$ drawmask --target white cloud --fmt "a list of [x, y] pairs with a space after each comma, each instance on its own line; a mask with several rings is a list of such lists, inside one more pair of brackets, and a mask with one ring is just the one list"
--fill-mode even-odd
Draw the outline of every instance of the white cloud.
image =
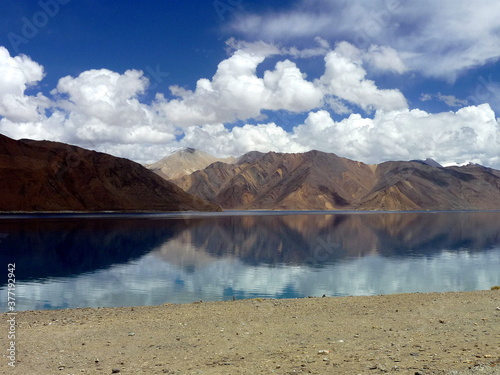
[[292, 40], [309, 40], [318, 36], [327, 40], [347, 40], [361, 49], [367, 49], [372, 44], [390, 47], [403, 53], [403, 60], [406, 66], [428, 76], [442, 77], [452, 80], [461, 72], [500, 58], [500, 50], [496, 47], [500, 44], [499, 23], [500, 3], [494, 0], [481, 0], [472, 2], [465, 0], [444, 0], [440, 1], [426, 0], [414, 2], [389, 1], [385, 0], [333, 2], [329, 0], [302, 0], [285, 11], [258, 14], [239, 13], [232, 22], [231, 29], [244, 37], [286, 43]]
[[0, 96], [8, 93], [19, 96], [24, 94], [24, 92], [28, 86], [36, 83], [44, 77], [43, 67], [29, 58], [28, 56], [22, 55], [11, 57], [8, 51], [5, 47], [0, 46], [0, 69], [2, 81], [2, 85], [0, 87]]
[[[397, 90], [379, 89], [373, 81], [367, 79], [363, 64], [371, 52], [381, 59], [391, 56], [392, 51], [375, 47], [371, 50], [362, 50], [348, 43], [340, 43], [325, 56], [325, 73], [311, 82], [291, 59], [279, 60], [274, 67], [257, 77], [257, 67], [270, 54], [280, 55], [284, 50], [263, 43], [250, 43], [220, 63], [212, 79], [200, 79], [194, 91], [172, 86], [177, 98], [170, 101], [160, 95], [150, 105], [140, 102], [141, 95], [148, 89], [148, 81], [141, 71], [129, 70], [122, 74], [105, 69], [85, 71], [78, 76], [61, 78], [50, 100], [42, 95], [30, 96], [24, 92], [43, 78], [43, 67], [25, 56], [10, 57], [4, 48], [0, 48], [0, 84], [0, 112], [0, 132], [14, 138], [48, 139], [70, 143], [143, 162], [153, 162], [179, 147], [190, 146], [221, 156], [231, 155], [238, 156], [249, 151], [303, 152], [314, 148], [365, 162], [375, 163], [388, 160], [432, 157], [442, 164], [476, 162], [500, 169], [500, 127], [489, 104], [466, 107], [454, 112], [432, 114], [416, 109], [410, 110], [402, 93]], [[304, 123], [287, 132], [280, 123], [247, 124], [229, 129], [223, 124], [229, 121], [261, 118], [262, 110], [283, 110], [294, 113], [309, 113]], [[340, 121], [334, 121], [324, 106], [329, 106], [339, 113], [351, 115]], [[375, 112], [372, 119], [350, 111], [352, 106]], [[438, 99], [457, 105], [459, 99], [442, 94]], [[9, 101], [12, 96], [19, 100], [13, 104]], [[6, 107], [14, 114], [7, 115]], [[398, 71], [397, 63], [392, 69]]]
[[467, 100], [458, 99], [458, 98], [453, 95], [444, 95], [438, 92], [437, 96], [438, 100], [442, 101], [446, 104], [451, 107], [460, 107], [468, 104]]
[[235, 127], [231, 131], [221, 124], [192, 127], [186, 129], [186, 135], [178, 144], [182, 146], [189, 146], [201, 149], [218, 156], [239, 155], [249, 151], [304, 152], [312, 149], [316, 149], [368, 163], [378, 163], [389, 160], [404, 160], [432, 158], [445, 165], [450, 165], [474, 162], [500, 169], [500, 158], [497, 153], [500, 148], [500, 125], [495, 118], [495, 114], [487, 104], [466, 107], [454, 112], [431, 114], [421, 110], [402, 109], [391, 111], [377, 111], [374, 118], [365, 118], [358, 114], [353, 114], [341, 121], [334, 121], [329, 113], [324, 110], [310, 112], [303, 124], [296, 127], [290, 133], [274, 123]]
[[315, 86], [312, 82], [306, 81], [306, 75], [299, 70], [293, 61], [285, 60], [277, 63], [274, 71], [266, 71], [264, 75], [264, 81], [265, 85], [271, 92], [268, 102], [264, 109], [278, 110], [282, 109], [293, 112], [303, 112], [320, 106], [323, 95], [321, 88]]
[[168, 101], [162, 95], [158, 99], [158, 107], [165, 115], [168, 121], [179, 126], [189, 126], [230, 122], [259, 117], [262, 110], [285, 110], [293, 112], [300, 112], [307, 111], [320, 106], [323, 96], [322, 89], [306, 79], [306, 75], [299, 70], [295, 63], [289, 60], [278, 61], [274, 69], [266, 71], [262, 78], [256, 75], [257, 68], [269, 55], [278, 53], [278, 50], [269, 45], [259, 44], [245, 44], [242, 49], [237, 50], [233, 55], [219, 64], [217, 71], [211, 80], [205, 79], [198, 80], [195, 91], [183, 89], [177, 86], [171, 87], [171, 92], [179, 98]]
[[233, 55], [236, 51], [242, 51], [249, 54], [259, 56], [264, 58], [275, 55], [282, 54], [282, 51], [275, 45], [271, 43], [266, 43], [262, 41], [250, 42], [243, 40], [238, 40], [234, 38], [231, 38], [226, 41], [227, 48], [226, 51], [229, 55]]
[[274, 123], [247, 125], [229, 130], [221, 124], [190, 127], [186, 129], [186, 136], [176, 145], [195, 147], [219, 156], [240, 155], [249, 151], [304, 152], [312, 149], [316, 149], [368, 163], [378, 163], [389, 160], [404, 160], [432, 158], [445, 165], [450, 165], [474, 162], [500, 169], [500, 158], [497, 153], [500, 148], [500, 125], [495, 118], [495, 114], [487, 104], [466, 107], [454, 112], [446, 112], [433, 114], [420, 110], [403, 109], [391, 111], [376, 111], [374, 118], [366, 118], [354, 113], [342, 121], [334, 121], [329, 113], [324, 110], [310, 112], [303, 124], [295, 127], [292, 132], [287, 132], [281, 127]]
[[425, 101], [423, 102], [427, 101], [432, 100], [432, 98], [435, 96], [432, 94], [426, 93], [422, 93], [420, 97], [420, 101]]
[[420, 99], [422, 101], [427, 101], [431, 100], [435, 98], [436, 100], [444, 102], [444, 103], [450, 107], [460, 107], [465, 106], [470, 103], [465, 99], [460, 99], [458, 98], [453, 95], [445, 95], [439, 92], [436, 94], [422, 93]]
[[[140, 102], [138, 96], [147, 89], [148, 81], [141, 71], [130, 70], [122, 74], [103, 69], [86, 71], [76, 77], [67, 76], [60, 79], [56, 89], [51, 92], [56, 100], [50, 101], [40, 95], [36, 97], [20, 96], [37, 110], [38, 103], [42, 102], [51, 112], [49, 117], [39, 114], [22, 119], [5, 115], [0, 121], [0, 130], [5, 134], [14, 138], [48, 139], [76, 144], [93, 148], [100, 144], [111, 143], [130, 144], [170, 142], [175, 139], [175, 128], [167, 124], [164, 118], [150, 106]], [[19, 76], [23, 76], [32, 71], [21, 66]], [[14, 107], [16, 113], [23, 113], [18, 107]], [[41, 78], [40, 74], [34, 78]]]
[[63, 125], [64, 123], [65, 117], [64, 113], [57, 111], [49, 117], [39, 121], [21, 122], [15, 122], [6, 118], [0, 118], [0, 133], [15, 139], [28, 138], [26, 139], [46, 140], [70, 142]]
[[318, 46], [316, 47], [300, 49], [296, 47], [285, 48], [281, 48], [281, 54], [286, 55], [292, 56], [295, 58], [309, 58], [317, 56], [325, 56], [331, 49], [329, 42], [324, 39], [320, 37], [315, 37], [314, 39]]
[[189, 126], [207, 123], [228, 122], [240, 119], [246, 119], [258, 116], [264, 104], [270, 93], [266, 88], [262, 79], [258, 78], [255, 74], [257, 66], [264, 60], [266, 56], [238, 50], [231, 57], [221, 62], [212, 80], [204, 79], [198, 80], [195, 91], [183, 90], [175, 86], [171, 88], [172, 93], [181, 98], [168, 101], [164, 101], [160, 105], [161, 110], [165, 113], [169, 121], [180, 126]]
[[186, 129], [185, 136], [180, 142], [181, 145], [197, 148], [205, 151], [217, 156], [239, 156], [250, 151], [270, 152], [268, 151], [287, 152], [303, 152], [308, 150], [307, 146], [298, 143], [293, 134], [288, 133], [281, 127], [273, 123], [252, 125], [247, 124], [241, 127], [235, 127], [231, 130], [227, 129], [223, 124], [192, 127]]
[[368, 61], [372, 66], [378, 70], [383, 71], [392, 71], [400, 74], [404, 73], [409, 70], [402, 60], [398, 52], [394, 49], [390, 47], [384, 46], [371, 45], [368, 50], [364, 55], [364, 59]]
[[377, 111], [373, 119], [363, 118], [359, 115], [354, 114], [339, 122], [333, 121], [327, 111], [311, 112], [303, 125], [295, 127], [293, 134], [302, 145], [369, 163], [377, 163], [388, 160], [403, 160], [432, 158], [443, 164], [451, 164], [473, 162], [500, 168], [500, 158], [497, 153], [500, 148], [500, 126], [488, 103], [483, 105], [466, 107], [454, 112], [431, 114], [424, 111], [403, 109], [389, 112]]
[[10, 120], [17, 122], [26, 122], [39, 120], [42, 116], [43, 108], [48, 106], [48, 99], [41, 94], [34, 96], [24, 95], [27, 88], [34, 85], [44, 77], [43, 67], [29, 58], [28, 56], [23, 55], [11, 57], [8, 51], [5, 47], [0, 46], [0, 116], [3, 116]]
[[86, 129], [90, 132], [105, 128], [109, 131], [111, 127], [128, 128], [143, 125], [150, 125], [150, 108], [140, 103], [137, 97], [144, 92], [148, 84], [148, 80], [144, 77], [142, 71], [128, 70], [123, 75], [106, 69], [85, 71], [76, 78], [69, 76], [60, 79], [56, 89], [52, 93], [63, 97], [57, 104], [69, 113], [68, 123], [78, 129]]
[[345, 102], [340, 99], [336, 97], [331, 96], [327, 96], [324, 98], [324, 102], [325, 106], [329, 107], [332, 111], [340, 115], [344, 115], [352, 113], [351, 109], [347, 106]]
[[327, 54], [325, 58], [326, 68], [324, 75], [319, 79], [319, 83], [324, 85], [326, 93], [334, 95], [356, 105], [360, 106], [363, 110], [368, 111], [375, 109], [392, 110], [406, 108], [407, 104], [406, 100], [402, 93], [398, 90], [379, 90], [373, 81], [366, 79], [366, 72], [362, 66], [362, 51], [347, 42], [341, 42], [335, 50]]
[[[177, 86], [171, 87], [171, 92], [179, 98], [168, 100], [162, 96], [158, 96], [158, 107], [170, 123], [180, 126], [193, 126], [231, 122], [238, 120], [246, 120], [259, 117], [262, 110], [284, 110], [292, 112], [304, 112], [321, 107], [324, 101], [331, 103], [337, 111], [346, 113], [347, 107], [337, 99], [331, 99], [331, 95], [356, 105], [367, 111], [378, 109], [392, 110], [407, 107], [406, 98], [397, 90], [379, 90], [373, 81], [366, 79], [366, 71], [362, 67], [365, 54], [374, 65], [381, 59], [393, 57], [397, 54], [391, 49], [376, 48], [366, 53], [347, 43], [342, 43], [325, 55], [325, 74], [318, 80], [308, 81], [306, 76], [293, 61], [287, 59], [276, 63], [274, 70], [265, 71], [262, 78], [257, 75], [257, 68], [269, 55], [288, 54], [290, 50], [281, 49], [265, 43], [249, 43], [232, 40], [228, 43], [233, 47], [242, 48], [235, 51], [233, 55], [219, 64], [217, 71], [211, 80], [205, 78], [198, 80], [195, 91], [183, 89]], [[395, 59], [392, 69], [400, 70], [404, 67]], [[326, 43], [318, 39], [321, 51], [325, 52]], [[305, 51], [294, 51], [299, 56]]]

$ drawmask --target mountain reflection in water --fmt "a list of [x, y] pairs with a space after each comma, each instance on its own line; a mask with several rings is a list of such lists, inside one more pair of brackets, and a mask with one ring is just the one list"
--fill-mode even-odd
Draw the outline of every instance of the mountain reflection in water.
[[[232, 297], [301, 297], [309, 295], [337, 295], [376, 294], [419, 291], [469, 290], [500, 284], [500, 212], [380, 213], [284, 214], [250, 213], [169, 216], [155, 215], [130, 215], [122, 217], [57, 217], [30, 219], [0, 219], [0, 258], [3, 264], [16, 263], [16, 278], [20, 295], [19, 309], [94, 306], [117, 306], [228, 299]], [[404, 273], [413, 273], [418, 269], [420, 280]], [[2, 295], [7, 292], [5, 280], [0, 285]]]
[[343, 259], [371, 255], [408, 257], [421, 256], [431, 256], [444, 250], [451, 251], [455, 250], [482, 251], [500, 246], [500, 213], [486, 212], [448, 213], [400, 213], [366, 214], [304, 215], [223, 217], [218, 219], [193, 219], [187, 229], [157, 249], [158, 255], [167, 261], [185, 266], [189, 255], [193, 267], [204, 258], [203, 262], [220, 257], [233, 257], [252, 265], [266, 264], [271, 265], [307, 265], [321, 267]]

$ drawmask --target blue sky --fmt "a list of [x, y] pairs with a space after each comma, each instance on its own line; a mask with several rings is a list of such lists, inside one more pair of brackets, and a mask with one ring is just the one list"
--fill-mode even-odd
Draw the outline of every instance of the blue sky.
[[319, 0], [272, 1], [268, 0], [160, 1], [20, 0], [0, 3], [0, 133], [15, 138], [47, 139], [75, 144], [141, 162], [152, 162], [181, 147], [195, 147], [216, 155], [240, 155], [251, 150], [289, 152], [300, 152], [317, 149], [369, 163], [431, 157], [446, 165], [474, 162], [500, 169], [500, 126], [497, 118], [500, 111], [500, 20], [500, 6], [495, 0], [420, 2], [397, 0], [351, 1]]

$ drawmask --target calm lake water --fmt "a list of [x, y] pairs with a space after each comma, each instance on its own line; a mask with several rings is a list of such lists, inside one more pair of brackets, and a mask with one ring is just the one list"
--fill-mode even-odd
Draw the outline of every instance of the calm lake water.
[[7, 263], [16, 263], [16, 310], [22, 310], [109, 306], [125, 306], [224, 300], [256, 297], [275, 298], [390, 294], [408, 292], [436, 292], [482, 290], [500, 284], [500, 212], [355, 213], [227, 212], [218, 214], [128, 215], [98, 215], [73, 217], [69, 215], [0, 217], [0, 275], [0, 311], [7, 311]]

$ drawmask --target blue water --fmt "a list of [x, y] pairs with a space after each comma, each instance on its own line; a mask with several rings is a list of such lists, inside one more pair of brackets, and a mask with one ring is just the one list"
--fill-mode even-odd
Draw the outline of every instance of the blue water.
[[0, 311], [7, 311], [7, 264], [16, 263], [16, 310], [51, 309], [108, 306], [130, 306], [222, 300], [257, 297], [276, 298], [389, 294], [411, 292], [435, 292], [481, 290], [500, 284], [500, 212], [418, 212], [400, 213], [334, 212], [234, 212], [189, 214], [81, 215], [32, 215], [0, 217], [0, 258], [4, 276], [0, 278]]

